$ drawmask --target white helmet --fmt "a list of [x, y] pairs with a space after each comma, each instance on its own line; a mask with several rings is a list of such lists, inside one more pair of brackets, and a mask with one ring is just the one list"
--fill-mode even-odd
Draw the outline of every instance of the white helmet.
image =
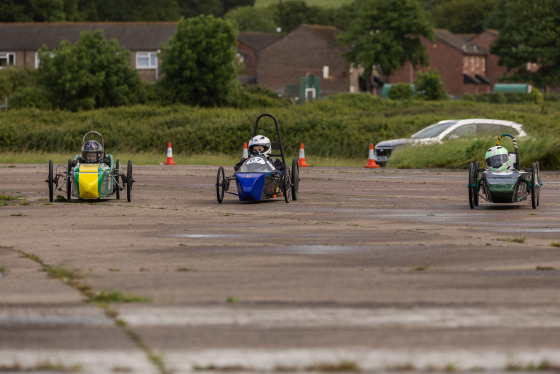
[[255, 135], [249, 142], [249, 146], [248, 146], [250, 154], [251, 153], [253, 153], [253, 147], [257, 145], [263, 146], [264, 150], [260, 153], [266, 157], [268, 157], [271, 153], [271, 144], [270, 139], [262, 135]]
[[507, 150], [501, 146], [495, 146], [488, 149], [485, 156], [486, 163], [489, 168], [493, 171], [503, 171], [507, 170], [511, 168], [511, 164], [509, 154]]

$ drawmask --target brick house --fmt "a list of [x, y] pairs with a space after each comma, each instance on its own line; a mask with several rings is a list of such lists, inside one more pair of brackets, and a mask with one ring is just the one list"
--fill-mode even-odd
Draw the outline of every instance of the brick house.
[[507, 72], [507, 68], [502, 66], [498, 66], [499, 56], [490, 53], [491, 46], [494, 41], [498, 38], [499, 34], [497, 30], [488, 29], [468, 40], [473, 43], [485, 49], [488, 53], [486, 59], [486, 68], [487, 76], [490, 81], [490, 87], [491, 93], [494, 88], [494, 84], [500, 82], [500, 78]]
[[487, 50], [481, 46], [445, 30], [435, 29], [435, 42], [433, 42], [425, 38], [421, 38], [423, 44], [426, 48], [429, 58], [429, 65], [425, 67], [412, 67], [410, 63], [407, 63], [390, 77], [390, 83], [413, 83], [417, 77], [417, 73], [425, 71], [429, 68], [439, 71], [446, 91], [450, 95], [460, 97], [467, 93], [476, 95], [481, 93], [490, 92], [495, 78], [488, 75]]
[[237, 47], [237, 57], [240, 63], [244, 63], [246, 70], [239, 78], [242, 84], [255, 84], [257, 77], [257, 64], [258, 52], [269, 45], [273, 43], [282, 37], [280, 34], [276, 34], [257, 32], [247, 32], [239, 31], [237, 39], [238, 44]]
[[137, 69], [142, 79], [148, 82], [155, 82], [159, 77], [159, 70], [160, 62], [157, 55], [160, 48], [160, 43], [165, 44], [175, 33], [177, 22], [123, 22], [111, 23], [0, 23], [0, 68], [7, 66], [34, 68], [38, 67], [37, 52], [44, 44], [50, 49], [58, 48], [62, 40], [67, 40], [73, 44], [78, 40], [81, 32], [102, 30], [105, 37], [109, 40], [114, 39], [118, 40], [120, 46], [132, 51], [131, 67]]
[[338, 42], [336, 38], [340, 31], [334, 27], [302, 24], [294, 30], [261, 50], [258, 55], [257, 74], [257, 84], [266, 87], [283, 95], [287, 94], [288, 86], [292, 87], [292, 93], [297, 92], [294, 96], [299, 97], [301, 93], [306, 96], [305, 90], [300, 86], [304, 83], [313, 82], [319, 89], [319, 97], [345, 92], [359, 92], [359, 72], [351, 67], [342, 56], [343, 48]]

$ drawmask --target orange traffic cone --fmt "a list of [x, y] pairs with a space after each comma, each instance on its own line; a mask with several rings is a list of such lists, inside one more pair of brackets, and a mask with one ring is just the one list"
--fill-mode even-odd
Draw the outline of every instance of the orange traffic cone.
[[305, 162], [304, 146], [302, 142], [300, 146], [299, 155], [298, 166], [301, 167], [306, 167], [310, 166]]
[[172, 153], [172, 149], [171, 142], [169, 142], [168, 146], [167, 155], [167, 159], [165, 163], [162, 164], [164, 165], [176, 165], [176, 164], [173, 160]]
[[244, 143], [243, 154], [242, 158], [247, 159], [249, 157], [248, 152], [247, 143]]
[[376, 164], [374, 157], [374, 147], [372, 143], [371, 142], [370, 146], [368, 158], [368, 164], [363, 167], [366, 168], [379, 168], [379, 165]]

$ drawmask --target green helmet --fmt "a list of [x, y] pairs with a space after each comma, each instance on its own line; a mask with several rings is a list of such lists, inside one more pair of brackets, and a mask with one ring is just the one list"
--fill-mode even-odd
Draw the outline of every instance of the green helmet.
[[485, 156], [486, 163], [490, 170], [495, 171], [505, 171], [511, 168], [511, 164], [508, 151], [504, 147], [500, 146], [495, 146], [488, 149]]

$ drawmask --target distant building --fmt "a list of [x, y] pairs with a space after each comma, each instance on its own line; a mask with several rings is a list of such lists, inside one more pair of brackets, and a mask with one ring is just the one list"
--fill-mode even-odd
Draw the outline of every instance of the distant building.
[[418, 72], [422, 72], [430, 68], [437, 70], [441, 76], [446, 92], [451, 95], [460, 97], [466, 94], [477, 94], [491, 92], [492, 79], [488, 74], [487, 58], [488, 54], [486, 49], [446, 30], [436, 29], [434, 42], [422, 37], [422, 43], [426, 48], [429, 58], [429, 65], [425, 67], [412, 67], [410, 63], [407, 63], [390, 77], [390, 83], [411, 83], [416, 80]]
[[160, 62], [157, 54], [160, 48], [160, 43], [166, 44], [175, 33], [177, 22], [118, 22], [100, 23], [0, 23], [0, 68], [10, 66], [34, 68], [38, 66], [37, 52], [44, 44], [50, 49], [55, 49], [59, 47], [61, 41], [66, 40], [73, 44], [78, 40], [82, 31], [94, 32], [101, 29], [108, 40], [116, 39], [120, 46], [131, 51], [133, 60], [130, 65], [139, 71], [140, 76], [144, 81], [151, 82], [158, 80]]
[[259, 53], [257, 68], [257, 84], [275, 91], [282, 95], [287, 95], [299, 97], [303, 94], [308, 98], [317, 94], [322, 97], [338, 93], [359, 91], [359, 73], [348, 64], [342, 56], [343, 48], [338, 42], [336, 38], [340, 31], [334, 27], [303, 24], [288, 34], [264, 48]]

